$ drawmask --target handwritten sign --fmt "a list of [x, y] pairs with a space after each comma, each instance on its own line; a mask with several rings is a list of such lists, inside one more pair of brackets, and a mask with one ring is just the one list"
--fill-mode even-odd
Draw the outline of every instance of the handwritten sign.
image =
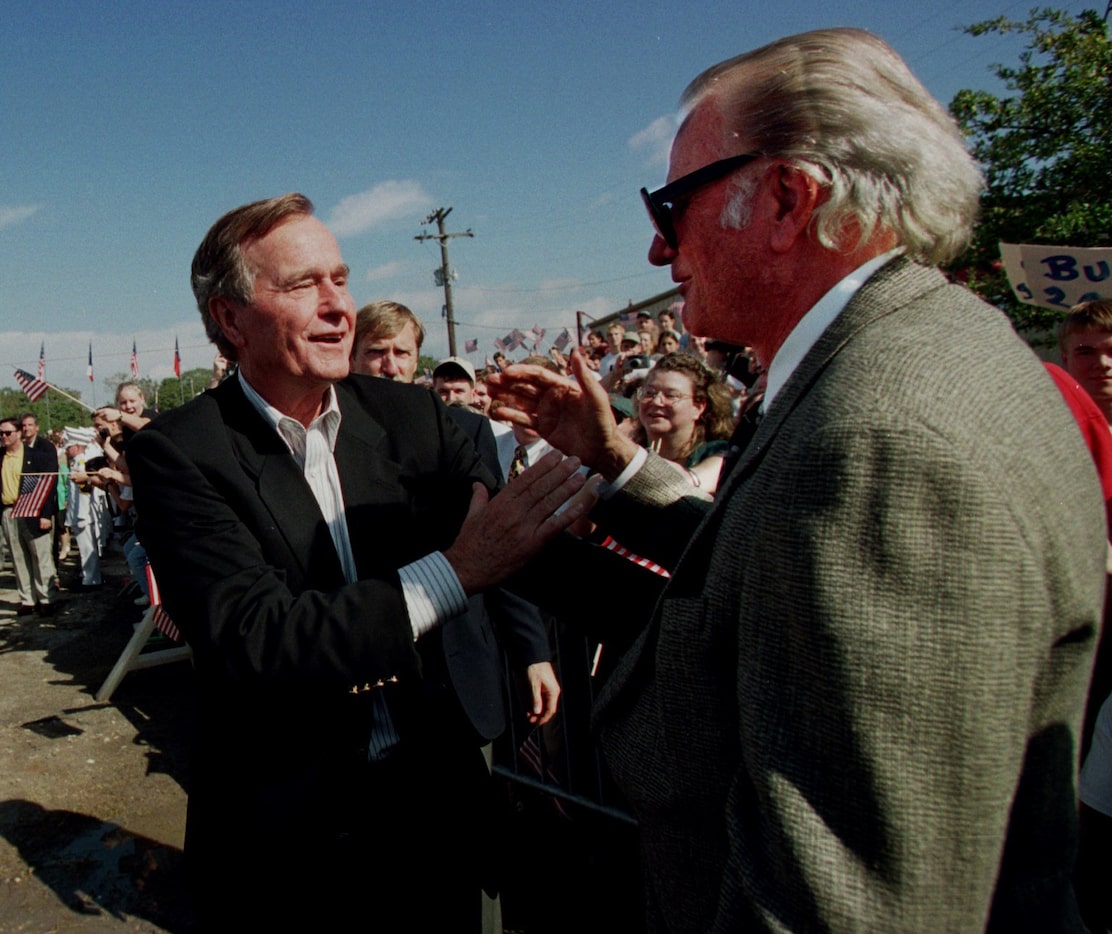
[[1000, 248], [1008, 279], [1014, 294], [1022, 302], [1052, 309], [1066, 310], [1079, 303], [1101, 298], [1112, 298], [1112, 248], [1083, 248], [1066, 246], [1009, 244], [1001, 242]]

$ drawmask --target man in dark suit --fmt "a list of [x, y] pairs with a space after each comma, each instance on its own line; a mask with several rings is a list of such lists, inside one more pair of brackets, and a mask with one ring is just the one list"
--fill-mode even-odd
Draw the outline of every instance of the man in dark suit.
[[57, 459], [57, 451], [48, 439], [40, 435], [40, 425], [37, 417], [34, 413], [28, 412], [21, 416], [20, 422], [24, 445], [45, 454], [52, 455]]
[[[540, 725], [551, 721], [559, 704], [560, 686], [551, 663], [551, 651], [543, 619], [536, 607], [498, 587], [485, 594], [474, 594], [469, 599], [469, 613], [487, 629], [493, 623], [510, 656], [523, 671], [530, 690], [531, 702], [527, 715], [530, 722]], [[352, 372], [411, 384], [414, 380], [425, 335], [423, 324], [415, 313], [402, 303], [381, 299], [366, 305], [357, 312], [352, 353]], [[448, 415], [474, 445], [479, 457], [492, 476], [501, 478], [498, 452], [490, 420], [469, 408], [473, 398], [475, 371], [469, 362], [456, 357], [441, 361], [433, 371], [433, 389], [448, 407]], [[483, 694], [491, 705], [501, 706], [500, 679], [485, 678]], [[487, 737], [493, 739], [502, 732], [502, 725]], [[499, 429], [510, 431], [499, 423]]]
[[[53, 491], [58, 469], [57, 455], [52, 445], [45, 441], [45, 447], [26, 442], [21, 432], [20, 420], [6, 417], [0, 423], [3, 457], [3, 532], [12, 560], [19, 601], [16, 611], [17, 616], [29, 615], [36, 610], [41, 616], [52, 616], [55, 610], [53, 581], [55, 574], [51, 532], [57, 509], [57, 497]], [[12, 508], [19, 498], [23, 476], [29, 474], [54, 477], [54, 482], [37, 515], [19, 517], [13, 515]]]
[[193, 884], [206, 925], [327, 929], [349, 923], [386, 930], [475, 930], [479, 920], [479, 894], [489, 863], [475, 845], [488, 814], [489, 778], [478, 748], [498, 711], [487, 708], [494, 641], [490, 631], [455, 631], [452, 647], [438, 645], [441, 625], [465, 612], [467, 595], [487, 589], [526, 560], [570, 521], [550, 512], [581, 485], [570, 465], [551, 459], [531, 474], [528, 485], [488, 498], [496, 484], [434, 396], [411, 387], [348, 375], [355, 311], [339, 246], [303, 196], [294, 194], [237, 208], [214, 224], [193, 258], [192, 283], [207, 331], [225, 356], [238, 362], [238, 376], [139, 431], [128, 448], [142, 538], [158, 578], [164, 603], [193, 648], [200, 705], [185, 847]]
[[492, 381], [495, 394], [517, 405], [511, 416], [598, 469], [614, 486], [593, 516], [628, 547], [671, 568], [672, 578], [604, 689], [595, 716], [606, 757], [640, 820], [651, 928], [660, 931], [811, 930], [1081, 930], [1069, 879], [1076, 839], [1075, 777], [1078, 729], [1101, 611], [1106, 547], [1098, 483], [1076, 428], [1044, 370], [1003, 316], [930, 268], [961, 253], [976, 213], [981, 179], [952, 122], [887, 45], [858, 30], [825, 30], [784, 39], [709, 69], [688, 88], [666, 187], [644, 196], [656, 229], [649, 261], [672, 267], [690, 333], [752, 347], [769, 374], [763, 419], [710, 502], [617, 432], [606, 401], [576, 354], [577, 388], [537, 370], [513, 369]]

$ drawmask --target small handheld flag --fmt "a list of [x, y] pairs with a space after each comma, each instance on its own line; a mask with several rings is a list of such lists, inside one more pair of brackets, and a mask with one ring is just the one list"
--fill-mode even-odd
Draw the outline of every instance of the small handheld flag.
[[11, 508], [11, 518], [39, 518], [48, 498], [55, 488], [56, 474], [44, 474], [34, 475], [28, 474], [21, 478], [20, 493]]
[[15, 378], [17, 382], [32, 402], [37, 401], [46, 391], [49, 387], [47, 383], [40, 378], [37, 378], [30, 373], [21, 369], [15, 369]]

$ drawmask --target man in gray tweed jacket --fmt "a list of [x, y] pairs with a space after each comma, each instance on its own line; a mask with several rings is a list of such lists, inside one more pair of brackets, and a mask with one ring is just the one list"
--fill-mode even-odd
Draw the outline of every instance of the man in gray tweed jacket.
[[578, 386], [529, 368], [513, 367], [495, 381], [511, 420], [530, 425], [614, 483], [593, 517], [625, 545], [666, 565], [674, 574], [599, 698], [595, 719], [608, 762], [640, 820], [650, 928], [662, 931], [957, 930], [1079, 930], [1069, 878], [1074, 849], [1077, 735], [1104, 593], [1105, 530], [1098, 482], [1075, 425], [1042, 367], [1000, 314], [932, 268], [961, 253], [975, 216], [981, 178], [950, 119], [887, 45], [859, 30], [827, 30], [788, 38], [714, 67], [688, 87], [666, 188], [644, 195], [657, 231], [648, 258], [671, 269], [685, 300], [684, 324], [692, 333], [754, 347], [769, 376], [763, 419], [710, 504], [669, 466], [617, 434], [603, 394], [574, 357]]

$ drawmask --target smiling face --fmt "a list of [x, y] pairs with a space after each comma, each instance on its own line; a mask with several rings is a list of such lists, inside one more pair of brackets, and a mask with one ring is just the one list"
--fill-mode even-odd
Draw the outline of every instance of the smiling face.
[[145, 405], [145, 400], [142, 392], [138, 387], [131, 385], [125, 385], [119, 389], [117, 396], [117, 407], [122, 412], [134, 415], [141, 415]]
[[347, 287], [348, 273], [335, 238], [321, 222], [309, 215], [295, 215], [242, 248], [246, 263], [254, 272], [252, 300], [243, 305], [222, 295], [210, 300], [210, 311], [235, 349], [243, 375], [260, 394], [280, 411], [307, 424], [319, 410], [326, 387], [348, 375], [356, 307]]
[[472, 392], [472, 404], [480, 408], [483, 414], [489, 414], [492, 401], [489, 389], [484, 381], [479, 380], [475, 385]]
[[667, 437], [675, 439], [680, 447], [690, 439], [696, 424], [706, 408], [706, 403], [694, 401], [694, 386], [691, 379], [681, 372], [669, 371], [653, 371], [639, 392], [639, 418], [650, 440]]

